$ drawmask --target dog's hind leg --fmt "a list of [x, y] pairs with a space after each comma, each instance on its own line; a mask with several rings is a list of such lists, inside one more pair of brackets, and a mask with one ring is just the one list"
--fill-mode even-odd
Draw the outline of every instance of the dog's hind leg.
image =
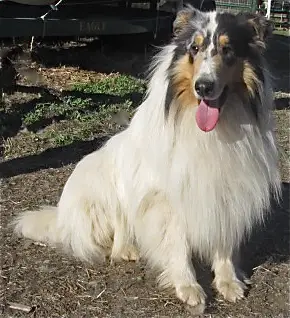
[[130, 233], [126, 219], [119, 214], [116, 218], [114, 226], [114, 236], [112, 249], [111, 254], [111, 263], [119, 262], [120, 260], [131, 261], [139, 261], [139, 252], [137, 247]]
[[235, 302], [240, 299], [244, 297], [244, 292], [247, 287], [243, 282], [238, 279], [233, 262], [232, 261], [231, 256], [224, 256], [217, 252], [214, 257], [212, 268], [214, 272], [215, 276], [213, 284], [220, 294], [222, 294], [225, 299], [231, 302]]
[[201, 314], [204, 310], [206, 296], [202, 288], [197, 282], [195, 272], [191, 260], [191, 249], [187, 241], [186, 234], [178, 216], [172, 213], [170, 205], [165, 196], [161, 193], [155, 192], [146, 197], [141, 204], [136, 225], [136, 234], [139, 245], [143, 255], [148, 259], [152, 266], [162, 271], [160, 278], [160, 284], [165, 287], [174, 288], [178, 298], [189, 305], [195, 307], [193, 310]]

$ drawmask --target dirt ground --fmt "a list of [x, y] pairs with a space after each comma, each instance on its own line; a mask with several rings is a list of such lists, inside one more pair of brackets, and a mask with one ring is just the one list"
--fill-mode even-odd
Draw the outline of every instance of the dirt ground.
[[[59, 44], [47, 43], [40, 46], [34, 56], [33, 71], [22, 70], [15, 92], [4, 96], [4, 108], [1, 112], [2, 119], [3, 159], [0, 163], [1, 181], [1, 220], [0, 224], [1, 260], [0, 310], [2, 317], [72, 318], [139, 317], [151, 318], [156, 317], [191, 317], [190, 311], [173, 296], [158, 289], [155, 282], [155, 275], [149, 271], [144, 263], [99, 264], [91, 265], [82, 263], [64, 254], [60, 251], [38, 243], [14, 237], [6, 224], [20, 211], [35, 207], [40, 204], [57, 204], [63, 186], [76, 163], [86, 154], [99, 147], [108, 136], [104, 128], [98, 128], [92, 137], [73, 141], [61, 146], [43, 142], [39, 136], [44, 128], [38, 126], [38, 132], [30, 131], [23, 124], [23, 115], [32, 110], [39, 101], [53, 101], [58, 93], [66, 91], [69, 85], [77, 81], [93, 81], [113, 72], [119, 72], [141, 77], [152, 51], [141, 42], [135, 42], [134, 49], [127, 50], [126, 40], [115, 39], [105, 40], [102, 45], [98, 42], [70, 42]], [[283, 200], [279, 205], [274, 203], [272, 211], [264, 227], [255, 231], [250, 241], [245, 244], [242, 253], [242, 267], [251, 277], [253, 283], [245, 299], [235, 304], [225, 303], [211, 288], [212, 277], [208, 267], [197, 263], [198, 278], [208, 294], [208, 305], [204, 317], [276, 317], [289, 317], [289, 240], [290, 236], [289, 207], [289, 41], [282, 37], [274, 36], [268, 54], [275, 77], [277, 134], [281, 156], [281, 171], [283, 178]], [[59, 123], [43, 123], [54, 129]], [[48, 92], [44, 92], [43, 87], [53, 90], [54, 97]]]

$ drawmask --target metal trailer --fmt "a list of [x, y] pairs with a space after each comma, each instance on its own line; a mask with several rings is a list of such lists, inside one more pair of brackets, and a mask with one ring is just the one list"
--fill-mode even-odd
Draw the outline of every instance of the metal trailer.
[[37, 36], [41, 37], [52, 36], [96, 36], [100, 35], [154, 33], [155, 35], [161, 32], [170, 32], [176, 9], [180, 8], [185, 3], [189, 3], [198, 8], [205, 10], [210, 10], [214, 9], [233, 12], [244, 11], [256, 12], [258, 7], [257, 0], [0, 0], [0, 37], [32, 37]]
[[11, 37], [32, 37], [37, 36], [41, 37], [52, 36], [90, 36], [120, 34], [127, 34], [170, 32], [173, 19], [173, 13], [160, 10], [157, 0], [142, 0], [143, 6], [138, 8], [138, 3], [140, 0], [60, 0], [57, 2], [54, 0], [0, 0], [0, 37], [4, 38]]

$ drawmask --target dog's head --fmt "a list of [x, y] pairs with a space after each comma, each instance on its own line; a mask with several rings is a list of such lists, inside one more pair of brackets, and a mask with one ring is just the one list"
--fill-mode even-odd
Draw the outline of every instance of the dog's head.
[[176, 46], [172, 63], [169, 70], [171, 96], [180, 101], [181, 105], [200, 105], [209, 113], [216, 114], [212, 121], [205, 130], [211, 130], [217, 122], [216, 117], [226, 100], [229, 93], [233, 87], [244, 87], [247, 93], [252, 96], [256, 94], [261, 81], [263, 81], [262, 66], [259, 59], [265, 47], [265, 41], [272, 31], [267, 19], [259, 15], [247, 13], [240, 13], [236, 15], [228, 13], [206, 12], [201, 12], [191, 7], [187, 7], [179, 12], [174, 23], [174, 37], [173, 41]]

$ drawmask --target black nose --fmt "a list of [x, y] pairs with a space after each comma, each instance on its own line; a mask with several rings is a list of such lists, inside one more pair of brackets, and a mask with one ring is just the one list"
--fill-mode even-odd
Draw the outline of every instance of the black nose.
[[202, 97], [206, 97], [210, 95], [211, 95], [212, 91], [213, 93], [214, 87], [214, 82], [213, 82], [209, 80], [199, 79], [201, 80], [197, 80], [195, 84], [195, 89], [198, 95]]

